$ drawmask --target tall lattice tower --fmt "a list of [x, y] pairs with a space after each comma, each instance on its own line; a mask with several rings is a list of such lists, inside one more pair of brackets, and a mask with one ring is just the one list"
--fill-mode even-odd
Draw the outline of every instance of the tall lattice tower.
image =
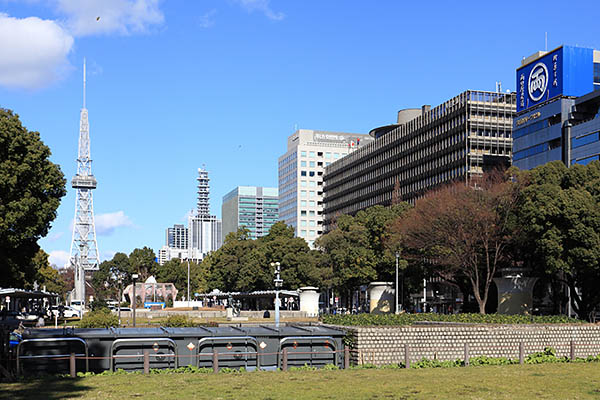
[[72, 181], [72, 186], [76, 191], [75, 218], [70, 253], [70, 262], [75, 271], [74, 288], [72, 300], [78, 300], [85, 303], [85, 271], [98, 270], [99, 258], [94, 220], [92, 190], [96, 188], [97, 182], [92, 173], [92, 161], [90, 157], [90, 145], [88, 115], [86, 107], [86, 67], [84, 58], [83, 75], [83, 107], [80, 113], [80, 126], [77, 165], [77, 172]]

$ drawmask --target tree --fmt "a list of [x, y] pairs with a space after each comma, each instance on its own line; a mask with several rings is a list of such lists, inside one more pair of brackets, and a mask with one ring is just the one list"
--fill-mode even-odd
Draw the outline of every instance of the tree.
[[36, 275], [35, 279], [41, 288], [45, 287], [47, 291], [59, 294], [64, 300], [66, 293], [66, 283], [63, 278], [63, 277], [57, 269], [51, 266], [48, 259], [49, 257], [47, 253], [40, 249], [36, 254], [33, 260], [34, 264], [36, 264]]
[[66, 193], [65, 186], [66, 182], [59, 166], [49, 160], [51, 153], [49, 148], [41, 141], [39, 133], [30, 131], [23, 127], [17, 115], [11, 111], [0, 108], [0, 268], [3, 272], [0, 277], [0, 287], [22, 287], [33, 282], [36, 275], [35, 267], [32, 261], [39, 249], [37, 240], [47, 234], [51, 222], [55, 219], [60, 200]]
[[269, 234], [254, 240], [249, 240], [247, 229], [241, 228], [236, 232], [228, 234], [222, 247], [218, 250], [208, 255], [203, 261], [203, 265], [209, 273], [208, 283], [210, 288], [218, 288], [224, 291], [239, 291], [246, 292], [258, 290], [273, 290], [274, 271], [270, 264], [274, 262], [280, 262], [284, 288], [295, 289], [302, 286], [311, 285], [319, 286], [327, 276], [327, 270], [319, 267], [319, 253], [310, 249], [304, 239], [295, 237], [293, 228], [286, 226], [282, 221], [271, 226]]
[[132, 270], [128, 256], [125, 253], [117, 252], [111, 260], [106, 260], [101, 263], [98, 270], [93, 273], [92, 279], [91, 283], [96, 293], [96, 297], [100, 299], [119, 299], [119, 278], [121, 278], [121, 282], [122, 288], [126, 287], [132, 280], [131, 278]]
[[369, 241], [369, 231], [365, 226], [356, 223], [353, 216], [343, 215], [338, 218], [336, 228], [316, 240], [315, 245], [324, 252], [323, 263], [333, 270], [332, 286], [345, 293], [373, 280], [377, 277], [376, 267], [377, 263], [375, 252], [371, 249]]
[[485, 314], [485, 309], [491, 284], [498, 268], [509, 260], [509, 243], [515, 227], [511, 218], [517, 204], [517, 192], [513, 183], [504, 179], [500, 173], [486, 175], [480, 180], [471, 182], [474, 186], [458, 182], [429, 193], [423, 198], [417, 201], [415, 207], [395, 223], [392, 229], [401, 240], [403, 245], [409, 248], [413, 257], [419, 258], [432, 266], [435, 273], [449, 282], [457, 283], [464, 277], [470, 284], [481, 314]]
[[[389, 280], [395, 275], [395, 253], [402, 251], [397, 242], [392, 243], [390, 239], [390, 224], [399, 217], [405, 214], [410, 207], [407, 203], [399, 202], [389, 207], [378, 205], [359, 211], [355, 217], [346, 215], [338, 217], [332, 230], [321, 237], [315, 242], [319, 249], [323, 251], [322, 261], [332, 272], [333, 278], [332, 282], [333, 286], [345, 292], [352, 290], [361, 285], [376, 279]], [[403, 269], [407, 266], [405, 261], [401, 260], [399, 267]]]
[[570, 287], [573, 308], [582, 319], [588, 319], [590, 314], [600, 303], [600, 293], [597, 288], [600, 284], [600, 162], [592, 162], [586, 166], [576, 165], [569, 168], [559, 161], [546, 164], [529, 171], [523, 171], [518, 176], [525, 186], [521, 194], [521, 201], [516, 216], [523, 226], [523, 233], [517, 238], [524, 265], [541, 274], [550, 274], [558, 277]]
[[135, 273], [139, 274], [139, 281], [143, 282], [155, 273], [155, 269], [158, 264], [156, 261], [156, 257], [154, 251], [150, 248], [145, 246], [141, 249], [137, 248], [133, 250], [129, 257], [129, 273], [130, 275]]
[[[402, 249], [398, 242], [390, 239], [392, 234], [390, 227], [393, 222], [406, 214], [411, 207], [408, 203], [400, 202], [389, 207], [378, 205], [359, 211], [354, 219], [355, 223], [364, 226], [367, 230], [369, 248], [374, 252], [376, 260], [377, 279], [385, 281], [391, 280], [395, 275], [395, 253], [402, 253]], [[406, 261], [402, 259], [399, 264], [400, 269], [404, 269], [407, 265]]]
[[[162, 266], [158, 265], [156, 268], [156, 281], [162, 283], [173, 283], [181, 296], [187, 296], [187, 291], [188, 265], [187, 261], [181, 260], [176, 258], [165, 262]], [[194, 262], [189, 262], [190, 280], [190, 296], [197, 292], [206, 292], [208, 288], [206, 272], [202, 265]]]

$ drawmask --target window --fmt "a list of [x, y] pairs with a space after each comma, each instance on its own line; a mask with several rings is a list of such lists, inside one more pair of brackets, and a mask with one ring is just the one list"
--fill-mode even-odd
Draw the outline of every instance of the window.
[[300, 213], [301, 216], [306, 216], [307, 212], [305, 210], [301, 210]]
[[301, 230], [300, 233], [301, 231], [301, 235], [306, 236], [307, 234], [307, 230]]
[[310, 158], [311, 157], [315, 157], [315, 153], [316, 152], [312, 151], [310, 152], [309, 153]]
[[300, 164], [301, 167], [306, 167], [307, 165], [306, 161], [301, 161]]
[[332, 154], [331, 152], [326, 152], [325, 154], [325, 158], [331, 158]]
[[315, 174], [315, 172], [313, 171], [309, 171], [309, 176], [313, 177]]
[[308, 212], [309, 216], [314, 216], [315, 215], [315, 211], [312, 211], [312, 210]]
[[315, 223], [315, 221], [314, 220], [310, 220], [309, 222], [309, 226], [313, 226], [312, 227], [316, 226]]
[[301, 176], [307, 176], [307, 172], [305, 171], [301, 171]]
[[595, 155], [593, 156], [581, 159], [574, 160], [573, 159], [572, 164], [575, 164], [586, 165], [592, 161], [600, 160], [599, 159], [599, 155]]
[[308, 201], [308, 205], [311, 207], [314, 207], [316, 205], [315, 202], [316, 201]]
[[307, 201], [305, 200], [301, 200], [300, 203], [302, 207], [306, 207], [307, 205]]
[[309, 164], [310, 167], [315, 167], [315, 162], [314, 161], [310, 161]]
[[310, 187], [316, 187], [316, 182], [314, 181], [309, 181], [308, 184]]
[[301, 220], [300, 222], [300, 226], [304, 226], [303, 227], [307, 226], [307, 221], [305, 220]]
[[573, 139], [572, 140], [572, 149], [577, 148], [590, 143], [595, 142], [599, 140], [599, 132], [594, 132], [594, 133], [583, 136], [579, 136]]
[[300, 196], [302, 197], [306, 197], [307, 195], [307, 191], [305, 190], [301, 190], [300, 192]]
[[314, 197], [315, 195], [315, 191], [309, 191], [309, 197]]
[[309, 233], [310, 236], [314, 236], [315, 234], [315, 230], [310, 230]]
[[305, 151], [301, 151], [301, 157], [306, 157], [307, 156], [307, 152]]
[[301, 186], [304, 187], [308, 186], [307, 185], [307, 181], [306, 180], [302, 180], [301, 182]]
[[334, 158], [336, 158], [336, 159], [340, 157], [340, 154], [338, 153], [334, 153]]

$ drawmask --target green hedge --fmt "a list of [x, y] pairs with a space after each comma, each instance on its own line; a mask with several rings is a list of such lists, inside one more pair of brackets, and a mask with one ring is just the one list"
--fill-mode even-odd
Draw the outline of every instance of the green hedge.
[[113, 314], [110, 310], [104, 308], [94, 311], [90, 311], [84, 314], [83, 318], [79, 321], [76, 325], [81, 328], [102, 328], [117, 327], [119, 322], [117, 315]]
[[410, 325], [420, 321], [457, 323], [490, 324], [523, 324], [572, 323], [584, 323], [584, 321], [563, 316], [529, 316], [523, 315], [477, 314], [452, 314], [448, 315], [444, 314], [425, 313], [409, 314], [405, 313], [403, 314], [367, 314], [345, 315], [325, 315], [321, 317], [322, 323], [345, 326], [387, 326]]

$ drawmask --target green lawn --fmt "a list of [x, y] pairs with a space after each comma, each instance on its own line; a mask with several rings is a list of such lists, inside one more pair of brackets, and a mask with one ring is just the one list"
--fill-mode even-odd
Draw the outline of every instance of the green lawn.
[[13, 400], [81, 398], [88, 399], [129, 399], [134, 398], [157, 399], [389, 399], [600, 399], [600, 363], [584, 364], [556, 364], [493, 366], [418, 370], [388, 369], [320, 371], [252, 372], [237, 374], [196, 374], [95, 376], [75, 379], [47, 379], [23, 383], [0, 384], [0, 398]]

